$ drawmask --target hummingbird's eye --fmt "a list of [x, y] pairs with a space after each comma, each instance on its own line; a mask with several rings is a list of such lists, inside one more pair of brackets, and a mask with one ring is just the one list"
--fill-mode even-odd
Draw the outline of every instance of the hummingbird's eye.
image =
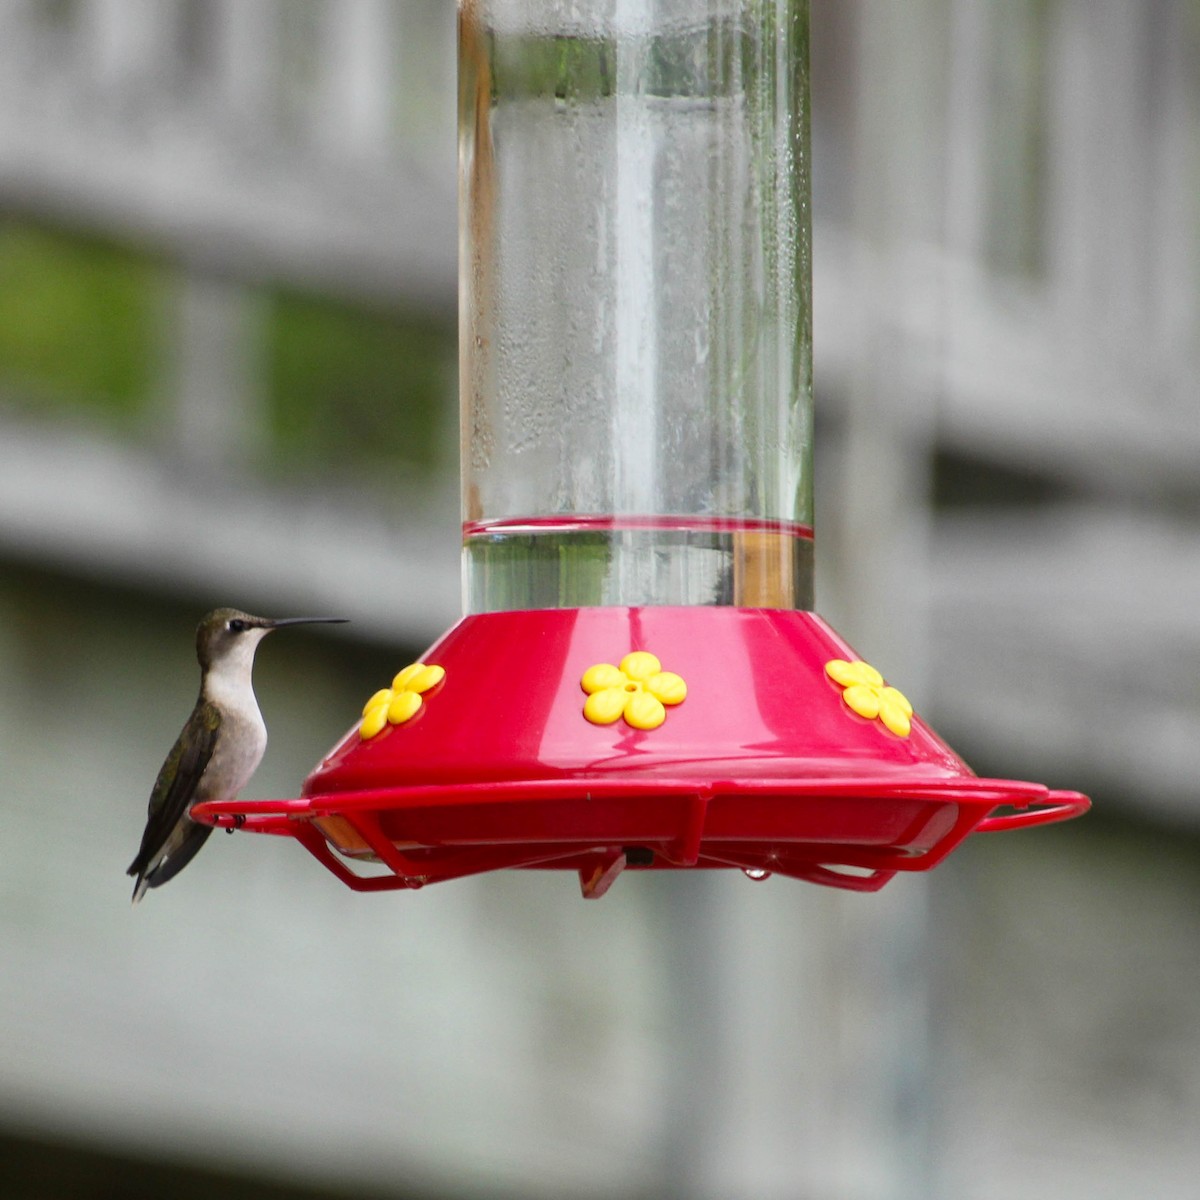
[[246, 622], [240, 619], [230, 619], [227, 625], [227, 629], [233, 633], [240, 633], [245, 631], [248, 627]]

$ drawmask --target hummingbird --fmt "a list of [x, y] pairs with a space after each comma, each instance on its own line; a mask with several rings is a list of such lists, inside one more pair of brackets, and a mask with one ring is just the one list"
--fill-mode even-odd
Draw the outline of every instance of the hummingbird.
[[201, 670], [201, 687], [194, 709], [159, 772], [149, 800], [148, 819], [138, 853], [126, 873], [136, 877], [131, 903], [136, 904], [148, 888], [156, 888], [169, 881], [191, 861], [212, 832], [212, 827], [189, 818], [192, 805], [203, 800], [232, 800], [255, 772], [266, 750], [267, 734], [252, 686], [252, 667], [257, 646], [267, 634], [283, 626], [310, 623], [345, 623], [344, 617], [261, 618], [233, 608], [217, 608], [202, 619], [196, 632], [196, 651]]

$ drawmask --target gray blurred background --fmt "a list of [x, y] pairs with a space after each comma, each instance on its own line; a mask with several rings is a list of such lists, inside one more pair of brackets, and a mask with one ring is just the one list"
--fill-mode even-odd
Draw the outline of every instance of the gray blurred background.
[[1189, 1197], [1200, 1187], [1200, 534], [1200, 4], [1195, 0], [813, 0], [819, 611], [907, 694], [977, 771], [1092, 791], [1097, 810], [1073, 826], [973, 839], [933, 875], [899, 878], [874, 897], [732, 875], [624, 876], [601, 903], [583, 903], [571, 875], [506, 873], [404, 894], [352, 895], [288, 841], [217, 836], [187, 874], [131, 912], [127, 877], [154, 775], [194, 698], [193, 625], [219, 602], [275, 614], [342, 613], [353, 625], [283, 634], [263, 647], [256, 677], [272, 743], [250, 795], [290, 795], [375, 689], [458, 616], [454, 11], [450, 0], [0, 0], [0, 1193], [6, 1197], [668, 1197], [842, 1200]]

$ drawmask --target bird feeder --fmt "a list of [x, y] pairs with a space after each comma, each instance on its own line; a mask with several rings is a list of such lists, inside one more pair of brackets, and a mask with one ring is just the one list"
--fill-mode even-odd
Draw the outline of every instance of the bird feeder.
[[459, 0], [460, 306], [464, 619], [368, 701], [361, 718], [305, 781], [300, 799], [203, 803], [192, 815], [211, 824], [292, 836], [354, 890], [408, 888], [504, 867], [575, 870], [586, 897], [600, 897], [623, 870], [738, 868], [757, 880], [773, 873], [861, 892], [879, 889], [897, 872], [929, 870], [972, 833], [1040, 825], [1083, 813], [1088, 799], [1033, 783], [976, 777], [890, 685], [813, 612], [811, 328], [807, 4], [802, 0]]

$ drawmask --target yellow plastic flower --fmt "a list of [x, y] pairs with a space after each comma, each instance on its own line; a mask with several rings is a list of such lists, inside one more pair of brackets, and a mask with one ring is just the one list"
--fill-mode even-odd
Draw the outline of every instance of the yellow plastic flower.
[[446, 673], [443, 667], [416, 662], [407, 666], [395, 675], [390, 687], [381, 689], [370, 697], [363, 709], [360, 731], [363, 740], [375, 737], [388, 724], [397, 725], [411, 720], [422, 708], [424, 695], [442, 681]]
[[652, 730], [661, 725], [666, 718], [666, 707], [680, 704], [687, 696], [686, 682], [676, 673], [663, 671], [659, 659], [649, 652], [637, 651], [626, 655], [617, 667], [607, 663], [595, 664], [584, 673], [580, 684], [588, 696], [583, 709], [585, 718], [595, 724], [609, 726], [623, 717], [628, 725], [641, 730]]
[[893, 733], [902, 738], [907, 737], [911, 731], [912, 705], [898, 689], [886, 685], [882, 676], [876, 669], [862, 661], [849, 662], [839, 658], [826, 663], [825, 670], [828, 676], [844, 688], [843, 699], [854, 712], [869, 720], [878, 719]]

